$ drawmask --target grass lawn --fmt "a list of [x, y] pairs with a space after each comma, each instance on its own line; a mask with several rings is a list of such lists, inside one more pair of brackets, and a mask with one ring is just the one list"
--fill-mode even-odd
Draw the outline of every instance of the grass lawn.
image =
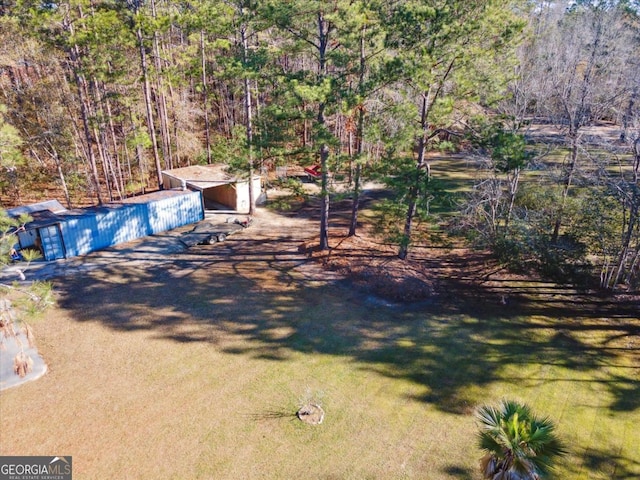
[[[527, 315], [487, 307], [462, 313], [428, 304], [401, 307], [383, 304], [340, 282], [332, 282], [295, 267], [306, 261], [289, 237], [256, 240], [240, 233], [221, 246], [196, 248], [166, 264], [142, 268], [124, 263], [70, 277], [56, 284], [60, 304], [34, 324], [41, 350], [51, 369], [43, 379], [0, 393], [0, 455], [73, 455], [74, 478], [275, 479], [479, 479], [473, 411], [478, 405], [508, 397], [529, 403], [537, 414], [551, 416], [572, 453], [559, 464], [557, 479], [640, 479], [640, 350], [639, 319]], [[320, 426], [307, 426], [294, 417], [297, 408], [309, 399], [321, 403], [327, 415]]]

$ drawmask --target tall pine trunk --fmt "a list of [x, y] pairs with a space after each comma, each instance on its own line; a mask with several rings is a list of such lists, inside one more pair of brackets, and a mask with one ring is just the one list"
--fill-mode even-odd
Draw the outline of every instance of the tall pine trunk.
[[403, 234], [398, 253], [400, 259], [406, 259], [413, 227], [413, 221], [417, 212], [418, 195], [420, 194], [420, 184], [422, 180], [422, 170], [427, 169], [428, 174], [430, 174], [430, 168], [426, 160], [426, 151], [428, 124], [428, 113], [433, 101], [431, 97], [431, 90], [422, 94], [421, 117], [421, 133], [418, 139], [417, 150], [417, 157], [414, 175], [412, 182], [409, 188], [407, 211], [403, 230]]
[[[329, 174], [328, 169], [329, 147], [323, 139], [319, 147], [319, 152], [321, 167], [321, 201], [320, 224], [320, 235], [319, 250], [325, 250], [329, 248], [328, 234], [330, 201], [328, 186], [328, 180]], [[319, 68], [319, 83], [322, 83], [326, 75], [326, 54], [329, 38], [329, 26], [322, 12], [318, 12], [318, 38]], [[327, 101], [323, 99], [320, 103], [318, 110], [317, 122], [322, 132], [326, 124], [325, 111]]]
[[62, 166], [62, 162], [60, 158], [57, 150], [48, 138], [45, 140], [48, 146], [47, 152], [54, 161], [56, 169], [63, 191], [65, 197], [65, 201], [68, 209], [72, 209], [72, 204], [66, 180]]
[[205, 48], [205, 39], [204, 30], [200, 30], [200, 37], [201, 69], [202, 93], [202, 106], [204, 114], [204, 123], [206, 155], [207, 164], [212, 164], [211, 149], [209, 110], [208, 89], [207, 80]]
[[[154, 97], [159, 126], [164, 164], [164, 168], [169, 169], [173, 168], [170, 133], [167, 105], [164, 82], [161, 49], [158, 32], [155, 29], [152, 36], [153, 59], [155, 71], [155, 93]], [[157, 13], [155, 1], [150, 1], [151, 12], [154, 19], [157, 17]]]
[[144, 39], [141, 27], [137, 26], [136, 33], [138, 43], [140, 58], [141, 71], [143, 79], [143, 91], [145, 106], [147, 128], [153, 153], [154, 162], [159, 189], [163, 188], [162, 170], [158, 148], [153, 111], [151, 89], [149, 78], [149, 73], [147, 57], [144, 43]]
[[78, 46], [72, 45], [69, 52], [74, 77], [79, 97], [81, 117], [86, 145], [86, 152], [90, 170], [90, 179], [98, 204], [102, 205], [103, 201], [97, 163], [94, 148], [94, 140], [90, 123], [90, 100], [88, 96], [87, 82], [85, 77], [80, 72], [80, 58]]
[[407, 211], [403, 233], [398, 255], [399, 259], [406, 259], [412, 233], [414, 218], [417, 212], [418, 200], [422, 189], [421, 184], [424, 176], [423, 171], [426, 171], [426, 178], [428, 182], [431, 177], [431, 168], [429, 163], [426, 158], [426, 151], [429, 138], [429, 116], [432, 108], [441, 92], [444, 85], [452, 71], [458, 57], [454, 56], [449, 62], [441, 77], [429, 86], [428, 90], [422, 94], [421, 116], [420, 123], [420, 134], [417, 144], [417, 157], [413, 182], [409, 187]]
[[[348, 236], [352, 236], [356, 235], [360, 202], [362, 165], [361, 167], [363, 148], [364, 122], [365, 111], [364, 104], [358, 105], [358, 115], [355, 140], [356, 144], [356, 164], [353, 179], [353, 196], [351, 216]], [[366, 28], [364, 25], [361, 30], [360, 41], [359, 71], [358, 92], [363, 97], [365, 71], [366, 67], [365, 44], [365, 38]], [[362, 99], [363, 104], [365, 99]]]
[[111, 105], [109, 98], [106, 94], [106, 88], [102, 87], [105, 94], [104, 98], [105, 108], [109, 130], [109, 135], [111, 140], [113, 155], [115, 162], [112, 166], [112, 178], [120, 199], [124, 198], [126, 195], [124, 187], [124, 178], [122, 166], [114, 122]]
[[[255, 214], [255, 196], [253, 186], [254, 165], [253, 152], [253, 122], [252, 99], [249, 76], [245, 70], [244, 75], [244, 101], [246, 128], [246, 139], [248, 154], [249, 212], [250, 216]], [[241, 28], [241, 39], [242, 45], [243, 65], [246, 70], [248, 59], [248, 42], [246, 29], [246, 25], [243, 24]]]
[[[103, 201], [100, 178], [98, 171], [98, 164], [95, 153], [94, 145], [98, 145], [98, 140], [92, 132], [91, 123], [93, 107], [87, 79], [82, 72], [82, 57], [80, 49], [78, 45], [74, 43], [69, 50], [69, 57], [78, 93], [80, 104], [83, 129], [86, 142], [86, 152], [90, 170], [90, 182], [93, 186], [96, 199], [99, 205], [103, 205]], [[62, 25], [72, 36], [75, 35], [73, 23], [66, 18]], [[79, 17], [83, 18], [83, 13], [80, 7], [78, 7]]]

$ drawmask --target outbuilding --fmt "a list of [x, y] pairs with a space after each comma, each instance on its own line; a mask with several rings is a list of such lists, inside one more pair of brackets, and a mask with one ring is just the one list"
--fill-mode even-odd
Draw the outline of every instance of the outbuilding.
[[40, 250], [45, 260], [53, 260], [81, 255], [146, 236], [159, 233], [200, 221], [205, 217], [200, 192], [177, 189], [159, 191], [95, 207], [67, 210], [57, 200], [13, 208], [6, 211], [10, 216], [17, 217], [25, 213], [29, 214], [33, 220], [17, 231], [20, 249], [35, 248]]
[[253, 196], [254, 206], [263, 202], [264, 198], [261, 187], [261, 177], [255, 174], [251, 182], [247, 179], [243, 179], [227, 172], [225, 165], [196, 165], [192, 166], [162, 171], [163, 185], [167, 188], [182, 188], [201, 192], [204, 210], [210, 210], [227, 211], [231, 213], [247, 214], [250, 210], [250, 198], [249, 191], [250, 183], [253, 190]]

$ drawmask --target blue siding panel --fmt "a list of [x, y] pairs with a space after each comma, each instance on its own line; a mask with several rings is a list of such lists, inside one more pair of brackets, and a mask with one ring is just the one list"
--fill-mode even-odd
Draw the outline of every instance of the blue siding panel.
[[160, 191], [154, 195], [137, 197], [126, 202], [88, 209], [64, 213], [59, 224], [66, 251], [66, 258], [85, 254], [108, 247], [197, 222], [204, 218], [200, 192], [165, 192], [163, 196]]
[[81, 215], [75, 215], [60, 224], [61, 229], [66, 248], [66, 256], [71, 257], [81, 255], [93, 251], [94, 237], [94, 233], [97, 229], [97, 222], [94, 213], [87, 212]]
[[150, 231], [149, 235], [170, 230], [185, 225], [198, 222], [203, 219], [203, 215], [201, 198], [199, 192], [192, 192], [192, 195], [185, 195], [178, 197], [167, 198], [148, 204]]

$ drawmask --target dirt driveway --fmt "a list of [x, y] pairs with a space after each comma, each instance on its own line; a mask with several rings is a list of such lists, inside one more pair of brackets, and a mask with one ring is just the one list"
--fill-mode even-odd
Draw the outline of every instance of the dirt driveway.
[[178, 260], [182, 261], [194, 256], [200, 258], [204, 255], [210, 256], [211, 260], [236, 256], [243, 258], [250, 254], [255, 254], [261, 249], [266, 249], [276, 257], [284, 255], [296, 263], [307, 263], [308, 258], [304, 252], [299, 252], [301, 244], [318, 232], [318, 224], [311, 219], [291, 213], [278, 213], [264, 207], [259, 207], [248, 228], [237, 227], [229, 234], [224, 242], [202, 245], [193, 244], [193, 233], [207, 228], [207, 223], [227, 224], [236, 219], [243, 221], [248, 217], [228, 213], [208, 214], [206, 219], [199, 223], [185, 226], [169, 231], [128, 242], [81, 256], [49, 262], [37, 261], [30, 265], [20, 264], [9, 265], [0, 272], [0, 282], [8, 283], [20, 280], [20, 272], [24, 273], [26, 282], [37, 280], [59, 280], [75, 276], [82, 272], [118, 267], [127, 268], [142, 268], [170, 264]]

